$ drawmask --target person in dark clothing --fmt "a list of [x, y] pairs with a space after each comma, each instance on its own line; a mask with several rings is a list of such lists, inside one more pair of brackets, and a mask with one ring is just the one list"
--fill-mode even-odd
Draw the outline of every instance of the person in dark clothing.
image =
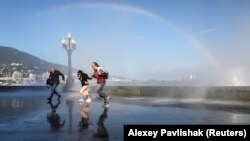
[[85, 100], [86, 102], [90, 103], [91, 101], [91, 99], [88, 92], [89, 90], [88, 88], [89, 84], [88, 80], [89, 80], [93, 79], [87, 75], [87, 74], [80, 70], [78, 70], [77, 75], [80, 81], [82, 86], [80, 90], [81, 99], [79, 101], [81, 102]]
[[102, 69], [97, 62], [93, 62], [92, 65], [93, 70], [92, 77], [95, 78], [96, 78], [98, 86], [97, 87], [96, 91], [99, 95], [101, 97], [104, 99], [104, 103], [103, 107], [106, 108], [110, 107], [109, 106], [109, 101], [110, 97], [105, 93], [102, 91], [106, 83], [106, 80], [103, 74], [103, 70]]
[[65, 78], [63, 74], [59, 71], [54, 68], [51, 68], [50, 73], [49, 79], [53, 80], [52, 81], [51, 88], [51, 94], [49, 98], [46, 99], [51, 100], [54, 94], [56, 94], [58, 96], [58, 100], [60, 100], [61, 95], [56, 91], [56, 89], [60, 82], [59, 77], [60, 76], [61, 76], [63, 81], [65, 80]]

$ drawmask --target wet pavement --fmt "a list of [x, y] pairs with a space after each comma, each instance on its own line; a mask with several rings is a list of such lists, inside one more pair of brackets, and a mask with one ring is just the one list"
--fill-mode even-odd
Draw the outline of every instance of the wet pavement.
[[250, 124], [250, 103], [244, 102], [234, 102], [228, 101], [224, 102], [218, 101], [183, 99], [171, 99], [156, 97], [152, 98], [144, 97], [118, 97], [112, 96], [110, 109], [103, 109], [102, 106], [103, 103], [97, 94], [91, 94], [93, 98], [91, 104], [80, 104], [78, 101], [79, 97], [79, 93], [62, 93], [63, 97], [59, 103], [56, 97], [48, 104], [46, 99], [49, 95], [49, 90], [17, 90], [19, 91], [3, 92], [0, 93], [0, 141], [55, 141], [70, 141], [93, 140], [102, 140], [119, 141], [123, 140], [123, 125], [126, 124]]

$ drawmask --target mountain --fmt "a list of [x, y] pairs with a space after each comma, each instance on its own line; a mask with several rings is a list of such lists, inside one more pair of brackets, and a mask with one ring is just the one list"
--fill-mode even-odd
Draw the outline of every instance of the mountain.
[[0, 46], [0, 65], [6, 64], [17, 63], [24, 65], [24, 66], [33, 67], [40, 70], [40, 72], [44, 72], [49, 71], [49, 70], [52, 66], [61, 71], [65, 73], [67, 72], [67, 67], [62, 65], [49, 62], [43, 60], [37, 57], [32, 55], [25, 52], [23, 52], [14, 48], [10, 47], [8, 47]]

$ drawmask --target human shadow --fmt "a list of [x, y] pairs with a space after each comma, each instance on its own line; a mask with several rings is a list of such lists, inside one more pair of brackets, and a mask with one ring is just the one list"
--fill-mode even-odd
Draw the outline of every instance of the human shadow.
[[108, 117], [108, 110], [109, 110], [108, 108], [104, 108], [104, 109], [99, 117], [99, 120], [97, 122], [97, 128], [96, 133], [95, 131], [92, 137], [92, 141], [107, 141], [109, 140], [109, 136], [108, 131], [105, 126], [104, 122]]
[[78, 125], [79, 129], [80, 132], [84, 130], [84, 129], [88, 129], [90, 125], [91, 127], [92, 125], [90, 122], [89, 112], [90, 110], [90, 103], [83, 103], [81, 106], [81, 110], [80, 112], [81, 116], [81, 120], [80, 120]]
[[65, 122], [65, 120], [64, 120], [61, 122], [60, 116], [57, 112], [56, 114], [56, 109], [57, 109], [61, 102], [60, 101], [56, 101], [58, 102], [54, 105], [52, 101], [50, 101], [46, 104], [50, 104], [51, 110], [51, 112], [48, 112], [47, 115], [47, 121], [49, 122], [50, 126], [52, 132], [59, 132], [60, 128], [64, 126]]

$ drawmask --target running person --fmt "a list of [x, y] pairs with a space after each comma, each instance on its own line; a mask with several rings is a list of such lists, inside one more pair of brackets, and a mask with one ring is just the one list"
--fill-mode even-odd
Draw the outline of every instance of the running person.
[[97, 87], [96, 91], [99, 95], [101, 97], [104, 99], [104, 103], [103, 107], [106, 108], [110, 107], [109, 106], [109, 101], [110, 97], [105, 93], [102, 91], [106, 83], [105, 76], [104, 78], [103, 72], [101, 68], [98, 64], [97, 62], [93, 62], [92, 65], [93, 70], [92, 77], [95, 78], [96, 78], [98, 86]]
[[58, 96], [58, 100], [60, 100], [61, 95], [56, 91], [56, 89], [60, 82], [59, 80], [59, 76], [61, 76], [63, 81], [65, 80], [65, 78], [63, 74], [59, 71], [52, 67], [50, 71], [50, 74], [49, 79], [53, 80], [52, 81], [51, 88], [51, 94], [49, 98], [46, 98], [50, 101], [51, 100], [54, 94], [56, 94]]
[[88, 80], [89, 80], [93, 79], [87, 75], [87, 74], [80, 70], [78, 70], [77, 75], [80, 81], [82, 86], [80, 90], [80, 93], [81, 99], [79, 99], [79, 102], [84, 102], [82, 101], [86, 100], [86, 102], [90, 103], [91, 101], [91, 99], [88, 92], [89, 88], [88, 90], [89, 83]]

